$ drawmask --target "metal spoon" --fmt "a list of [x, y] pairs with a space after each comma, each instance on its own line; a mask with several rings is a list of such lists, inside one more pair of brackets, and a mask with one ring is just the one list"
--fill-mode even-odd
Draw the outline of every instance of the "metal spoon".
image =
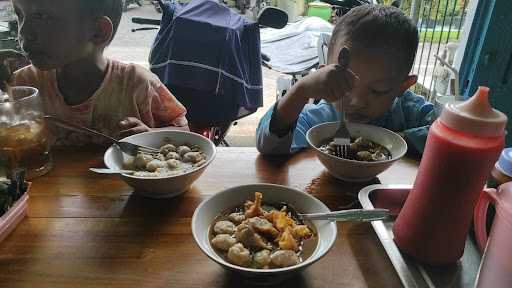
[[391, 216], [390, 210], [378, 208], [374, 209], [351, 209], [347, 210], [335, 211], [324, 213], [316, 213], [308, 214], [298, 213], [296, 209], [292, 205], [285, 203], [281, 203], [282, 206], [286, 206], [288, 211], [290, 212], [293, 217], [301, 221], [306, 220], [322, 220], [341, 221], [364, 222], [368, 222], [382, 220], [386, 219]]
[[101, 174], [132, 174], [136, 172], [137, 171], [129, 170], [118, 169], [100, 168], [89, 168], [90, 171]]

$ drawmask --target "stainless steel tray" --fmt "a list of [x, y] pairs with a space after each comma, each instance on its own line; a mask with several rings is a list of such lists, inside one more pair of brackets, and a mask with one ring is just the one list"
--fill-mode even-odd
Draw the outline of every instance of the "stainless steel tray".
[[[434, 267], [423, 265], [401, 253], [393, 240], [392, 228], [395, 218], [384, 221], [376, 221], [371, 223], [391, 262], [398, 274], [404, 287], [409, 288], [417, 288], [450, 287], [459, 288], [474, 287], [478, 271], [481, 258], [481, 254], [472, 236], [468, 236], [465, 247], [464, 255], [457, 263], [440, 267]], [[375, 208], [386, 208], [391, 210], [393, 214], [397, 215], [404, 203], [412, 186], [404, 185], [386, 185], [378, 184], [365, 187], [358, 193], [359, 200], [363, 207], [368, 209]]]

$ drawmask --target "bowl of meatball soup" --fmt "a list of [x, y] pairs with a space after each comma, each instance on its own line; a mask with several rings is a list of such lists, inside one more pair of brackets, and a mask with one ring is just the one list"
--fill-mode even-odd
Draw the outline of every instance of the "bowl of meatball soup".
[[201, 203], [196, 210], [192, 219], [192, 230], [195, 241], [201, 250], [211, 259], [226, 269], [240, 274], [247, 280], [261, 284], [277, 284], [319, 260], [327, 253], [334, 243], [337, 233], [337, 228], [335, 222], [322, 220], [314, 221], [305, 221], [298, 218], [297, 213], [317, 213], [330, 211], [322, 202], [307, 193], [284, 186], [269, 184], [251, 184], [227, 189], [215, 194]]
[[127, 170], [130, 172], [120, 174], [122, 179], [133, 188], [135, 193], [152, 198], [167, 198], [176, 196], [185, 192], [200, 176], [215, 157], [216, 153], [216, 148], [213, 142], [203, 136], [191, 132], [168, 130], [160, 130], [133, 135], [120, 140], [148, 147], [157, 148], [159, 152], [151, 153], [139, 153], [135, 156], [131, 156], [124, 153], [115, 145], [111, 146], [105, 153], [104, 162], [107, 167], [114, 170]]
[[393, 165], [397, 161], [405, 155], [407, 151], [407, 143], [401, 136], [387, 129], [372, 125], [347, 122], [347, 127], [351, 135], [351, 143], [348, 148], [348, 153], [343, 157], [336, 156], [333, 137], [339, 125], [339, 122], [327, 122], [315, 126], [308, 130], [306, 138], [311, 147], [315, 150], [318, 159], [333, 177], [350, 182], [365, 182], [370, 181]]

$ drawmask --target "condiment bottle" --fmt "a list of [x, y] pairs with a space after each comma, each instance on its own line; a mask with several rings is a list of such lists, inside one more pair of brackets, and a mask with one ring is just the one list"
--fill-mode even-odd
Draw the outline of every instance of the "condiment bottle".
[[[512, 249], [509, 248], [512, 241], [512, 182], [501, 185], [498, 189], [486, 189], [483, 195], [480, 199], [475, 210], [475, 215], [479, 215], [475, 220], [475, 232], [478, 237], [479, 241], [484, 241], [478, 245], [486, 246], [475, 287], [480, 288], [485, 288], [489, 287], [496, 288], [508, 288], [512, 286]], [[485, 230], [485, 213], [483, 208], [487, 206], [489, 202], [493, 202], [496, 206], [496, 214], [489, 238], [485, 235], [482, 239], [482, 234]]]
[[453, 104], [448, 103], [438, 119], [431, 126], [423, 156], [413, 187], [393, 227], [394, 239], [400, 250], [422, 262], [435, 265], [455, 262], [462, 256], [473, 213], [473, 208], [489, 174], [504, 146], [507, 117], [490, 106], [488, 99], [489, 88], [480, 87], [474, 96], [463, 103]]

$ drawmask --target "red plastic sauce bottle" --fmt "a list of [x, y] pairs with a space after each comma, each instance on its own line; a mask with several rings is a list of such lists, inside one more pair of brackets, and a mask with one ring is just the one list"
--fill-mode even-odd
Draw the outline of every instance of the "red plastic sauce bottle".
[[488, 88], [480, 87], [476, 94], [468, 100], [459, 104], [447, 104], [440, 116], [431, 126], [422, 160], [412, 189], [393, 227], [395, 242], [402, 251], [422, 262], [435, 265], [456, 262], [463, 254], [466, 238], [471, 223], [473, 208], [489, 174], [504, 147], [505, 129], [507, 118], [503, 113], [493, 109], [488, 102]]

